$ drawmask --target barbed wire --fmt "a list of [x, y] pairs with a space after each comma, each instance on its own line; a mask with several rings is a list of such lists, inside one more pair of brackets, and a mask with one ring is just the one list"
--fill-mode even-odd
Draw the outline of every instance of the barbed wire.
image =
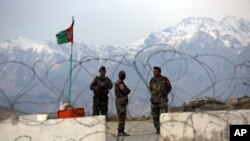
[[[240, 62], [235, 62], [223, 55], [207, 53], [205, 54], [193, 54], [178, 50], [166, 44], [156, 44], [144, 48], [134, 53], [127, 52], [123, 54], [106, 57], [88, 56], [82, 56], [80, 60], [73, 59], [73, 76], [72, 82], [74, 95], [72, 105], [77, 106], [83, 106], [87, 112], [91, 113], [92, 99], [92, 92], [88, 89], [93, 78], [97, 75], [98, 66], [105, 65], [108, 72], [108, 76], [114, 82], [118, 79], [117, 75], [120, 70], [125, 70], [127, 73], [127, 78], [125, 81], [131, 90], [131, 94], [129, 96], [128, 115], [130, 118], [134, 117], [149, 116], [150, 110], [150, 93], [148, 87], [149, 80], [152, 76], [152, 70], [153, 66], [157, 65], [161, 67], [164, 74], [170, 78], [173, 88], [169, 96], [169, 103], [170, 107], [182, 107], [185, 100], [189, 99], [193, 99], [206, 96], [211, 98], [216, 97], [222, 97], [225, 99], [241, 96], [249, 96], [250, 80], [250, 60], [243, 60]], [[22, 110], [26, 112], [40, 112], [39, 107], [45, 107], [51, 104], [55, 113], [60, 101], [66, 101], [67, 97], [68, 79], [68, 66], [69, 60], [56, 60], [56, 62], [46, 62], [39, 59], [32, 64], [16, 60], [5, 60], [0, 63], [0, 75], [2, 78], [0, 81], [0, 105], [11, 111]], [[112, 114], [116, 114], [115, 105], [115, 97], [114, 90], [110, 90], [109, 111]], [[20, 80], [12, 80], [13, 86], [18, 86], [13, 88], [9, 87], [4, 87], [7, 85], [5, 81], [10, 76]], [[28, 105], [38, 106], [35, 111], [28, 111], [24, 108]], [[1, 114], [0, 119], [3, 120], [9, 118]], [[24, 138], [30, 138], [27, 136], [23, 136]], [[23, 72], [23, 75], [17, 74]], [[31, 94], [36, 92], [40, 94]], [[19, 86], [15, 83], [20, 83]], [[16, 89], [15, 94], [13, 89]]]

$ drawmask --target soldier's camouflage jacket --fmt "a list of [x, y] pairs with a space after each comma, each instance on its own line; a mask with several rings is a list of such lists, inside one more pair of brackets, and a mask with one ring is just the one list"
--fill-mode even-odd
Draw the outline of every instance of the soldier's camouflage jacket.
[[160, 103], [162, 98], [165, 99], [167, 99], [167, 96], [170, 91], [171, 91], [172, 87], [170, 82], [168, 78], [164, 76], [159, 76], [161, 77], [157, 78], [154, 77], [150, 80], [149, 87], [151, 94], [151, 100], [153, 100], [153, 102]]
[[[127, 96], [130, 92], [130, 90], [125, 84], [122, 80], [117, 80], [115, 84], [115, 88], [116, 102], [118, 104], [123, 104], [127, 105], [128, 103], [128, 98]], [[125, 90], [123, 91], [120, 90], [119, 85], [121, 84], [125, 86]]]
[[[94, 94], [107, 94], [109, 93], [109, 89], [112, 89], [113, 85], [112, 82], [108, 77], [102, 78], [100, 76], [96, 76], [94, 80], [92, 82], [90, 86], [90, 89], [93, 90]], [[97, 91], [93, 88], [95, 87], [99, 87], [99, 90]]]

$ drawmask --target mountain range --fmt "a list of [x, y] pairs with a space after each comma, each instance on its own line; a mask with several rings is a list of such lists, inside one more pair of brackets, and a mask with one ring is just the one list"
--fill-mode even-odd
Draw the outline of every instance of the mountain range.
[[[164, 30], [152, 33], [146, 37], [133, 43], [121, 46], [109, 45], [103, 45], [95, 46], [82, 43], [74, 42], [73, 47], [73, 82], [71, 99], [72, 103], [75, 107], [84, 107], [87, 112], [91, 112], [92, 106], [92, 92], [88, 89], [93, 78], [98, 75], [98, 68], [102, 65], [106, 66], [107, 70], [107, 75], [114, 83], [117, 79], [117, 75], [120, 70], [125, 70], [127, 74], [126, 84], [132, 90], [129, 97], [128, 116], [140, 116], [150, 114], [150, 104], [149, 100], [150, 94], [147, 88], [147, 85], [152, 75], [151, 71], [153, 66], [160, 66], [162, 69], [162, 74], [168, 76], [174, 88], [169, 95], [169, 106], [181, 106], [185, 100], [193, 98], [206, 96], [213, 97], [221, 97], [222, 100], [245, 95], [249, 95], [250, 77], [250, 21], [245, 19], [234, 17], [226, 17], [218, 21], [212, 18], [200, 17], [196, 18], [192, 17], [184, 19], [179, 23]], [[57, 45], [55, 41], [36, 41], [18, 36], [16, 39], [0, 42], [0, 106], [16, 109], [27, 112], [54, 112], [58, 110], [60, 101], [66, 101], [68, 97], [68, 84], [69, 62], [70, 44]], [[111, 89], [109, 97], [109, 113], [116, 113], [114, 89]]]

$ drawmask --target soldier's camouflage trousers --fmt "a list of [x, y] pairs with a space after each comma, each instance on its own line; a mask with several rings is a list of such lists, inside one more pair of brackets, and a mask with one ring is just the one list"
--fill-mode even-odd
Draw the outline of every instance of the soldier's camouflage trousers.
[[104, 95], [99, 94], [95, 94], [93, 98], [93, 115], [99, 115], [101, 111], [101, 115], [105, 115], [107, 118], [108, 106], [108, 99], [109, 99], [107, 95], [108, 94], [102, 94]]
[[159, 129], [160, 127], [160, 121], [159, 117], [160, 119], [160, 114], [163, 113], [167, 113], [168, 111], [168, 101], [166, 100], [162, 100], [162, 102], [160, 103], [151, 103], [151, 113], [153, 120], [154, 125], [156, 129]]
[[118, 130], [124, 130], [126, 117], [126, 108], [127, 104], [120, 104], [116, 102], [116, 106], [118, 118]]

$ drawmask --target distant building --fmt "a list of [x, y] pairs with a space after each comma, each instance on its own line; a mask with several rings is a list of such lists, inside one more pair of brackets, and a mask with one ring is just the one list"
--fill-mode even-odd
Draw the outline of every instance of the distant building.
[[244, 97], [232, 98], [227, 100], [224, 102], [228, 105], [231, 105], [236, 104], [240, 102], [250, 101], [250, 97], [248, 96], [242, 96]]
[[231, 105], [236, 104], [239, 102], [239, 98], [233, 98], [225, 100], [225, 102], [227, 105]]
[[221, 102], [219, 101], [221, 101], [221, 97], [209, 97], [205, 96], [205, 97], [196, 98], [184, 101], [184, 107], [185, 105], [196, 104], [202, 102], [217, 101]]
[[222, 105], [225, 103], [221, 102], [221, 98], [219, 97], [206, 97], [208, 96], [204, 97], [196, 98], [184, 101], [183, 110], [186, 111], [193, 111], [197, 109], [209, 110], [216, 109], [218, 105]]

